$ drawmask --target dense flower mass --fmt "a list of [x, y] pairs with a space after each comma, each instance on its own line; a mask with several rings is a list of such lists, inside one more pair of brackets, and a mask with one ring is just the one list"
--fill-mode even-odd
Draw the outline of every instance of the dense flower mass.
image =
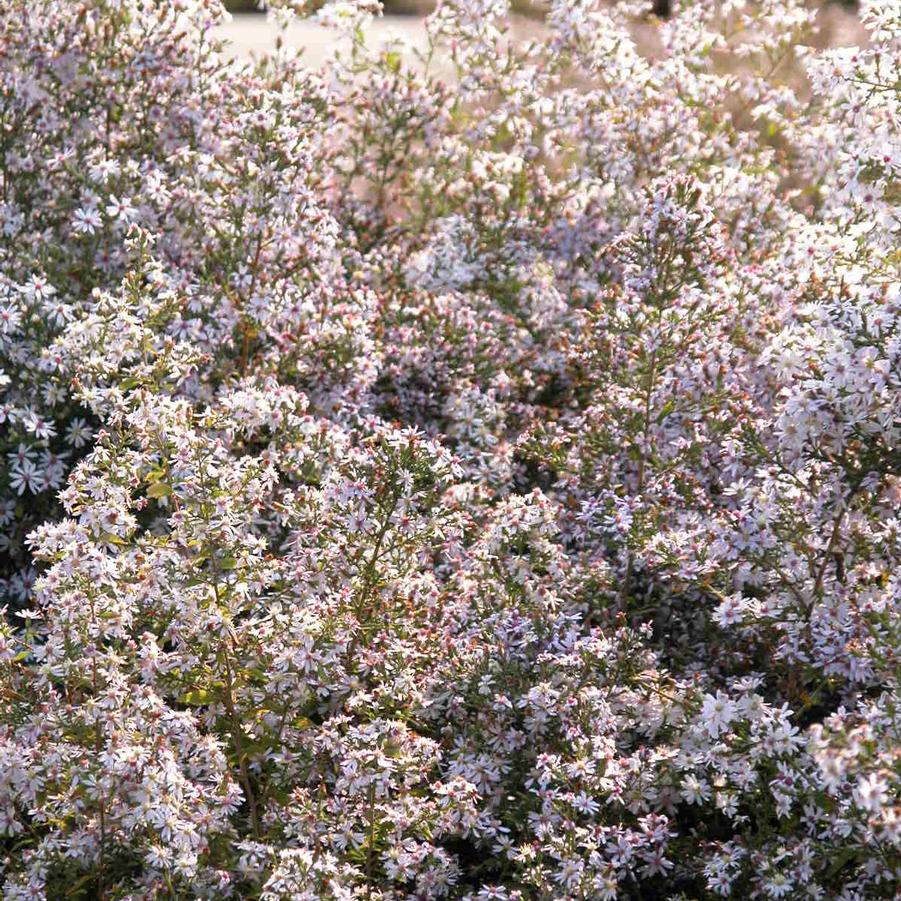
[[[216, 37], [219, 0], [12, 0], [0, 5], [0, 446], [0, 892], [5, 899], [164, 899], [549, 901], [553, 899], [890, 899], [901, 887], [901, 24], [898, 0], [864, 0], [861, 46], [819, 49], [817, 9], [802, 0], [684, 0], [659, 19], [646, 1], [549, 0], [528, 39], [516, 35], [504, 0], [443, 0], [427, 22], [427, 51], [366, 45], [367, 2], [329, 3], [316, 14], [350, 35], [342, 54], [318, 72], [287, 47], [253, 63], [235, 62]], [[279, 19], [305, 10], [280, 2]]]

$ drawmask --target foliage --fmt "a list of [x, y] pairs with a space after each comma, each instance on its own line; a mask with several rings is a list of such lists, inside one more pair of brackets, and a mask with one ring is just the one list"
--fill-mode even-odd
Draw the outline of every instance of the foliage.
[[901, 216], [901, 15], [893, 1], [862, 5], [870, 46], [813, 51], [816, 16], [803, 2], [684, 1], [666, 22], [648, 18], [646, 3], [552, 2], [539, 40], [514, 40], [501, 0], [445, 0], [428, 20], [429, 49], [415, 61], [397, 45], [374, 51], [364, 41], [367, 3], [330, 3], [318, 15], [351, 34], [350, 49], [318, 73], [285, 48], [255, 65], [229, 61], [211, 30], [224, 13], [215, 0], [15, 0], [0, 8], [0, 423], [3, 623], [0, 627], [0, 886], [5, 899], [336, 899], [895, 898], [901, 872], [899, 625], [901, 554]]

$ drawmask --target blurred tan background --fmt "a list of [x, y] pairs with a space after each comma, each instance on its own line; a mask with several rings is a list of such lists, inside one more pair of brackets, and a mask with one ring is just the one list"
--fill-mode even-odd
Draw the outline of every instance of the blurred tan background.
[[[220, 35], [228, 40], [235, 58], [244, 58], [274, 50], [279, 30], [258, 9], [256, 0], [225, 0], [225, 5], [233, 14], [232, 21], [219, 28]], [[426, 42], [422, 18], [435, 6], [432, 0], [383, 0], [384, 15], [372, 21], [368, 28], [368, 39], [373, 44], [380, 44], [399, 37], [414, 47], [424, 47]], [[812, 5], [820, 6], [822, 30], [819, 41], [820, 45], [837, 46], [859, 44], [865, 39], [855, 12], [855, 3], [848, 0], [811, 0]], [[288, 28], [285, 38], [287, 45], [304, 49], [304, 58], [311, 67], [317, 67], [328, 59], [334, 51], [342, 46], [335, 32], [307, 20], [296, 20]], [[533, 34], [541, 30], [540, 0], [511, 0], [515, 15], [514, 30]], [[665, 0], [648, 0], [648, 12], [666, 10]]]

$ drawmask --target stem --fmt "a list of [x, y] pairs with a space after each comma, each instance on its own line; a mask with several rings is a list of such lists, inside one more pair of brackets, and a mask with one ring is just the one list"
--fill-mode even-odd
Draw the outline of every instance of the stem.
[[816, 577], [812, 592], [815, 597], [821, 589], [827, 568], [832, 557], [835, 546], [837, 542], [845, 512], [845, 503], [841, 502], [836, 516], [827, 546], [824, 553], [823, 560]]
[[[262, 833], [260, 826], [257, 803], [251, 780], [242, 736], [241, 723], [234, 700], [234, 676], [228, 648], [229, 637], [225, 637], [220, 646], [225, 672], [225, 691], [223, 702], [229, 717], [231, 737], [238, 760], [240, 781], [244, 790], [250, 814], [252, 832], [255, 839], [259, 839]], [[222, 605], [219, 587], [219, 569], [215, 555], [215, 550], [211, 542], [208, 551], [211, 564], [213, 578], [211, 583], [217, 608], [221, 609]], [[201, 504], [202, 515], [209, 532], [209, 515], [204, 504]], [[205, 493], [207, 488], [204, 469], [201, 475], [201, 488]]]
[[[101, 791], [98, 814], [100, 829], [100, 837], [98, 863], [98, 885], [97, 889], [99, 901], [103, 901], [106, 897], [105, 880], [105, 839], [106, 835], [105, 820], [105, 797]], [[97, 664], [97, 651], [96, 646], [91, 659], [93, 697], [96, 701], [98, 691]], [[94, 743], [95, 755], [99, 761], [102, 748], [102, 730], [99, 720], [95, 722], [94, 737]], [[96, 612], [93, 595], [90, 595], [90, 603], [92, 624], [96, 622]]]
[[251, 268], [251, 281], [246, 293], [246, 296], [240, 306], [242, 337], [242, 344], [239, 362], [239, 372], [242, 377], [246, 374], [249, 358], [251, 335], [251, 329], [246, 319], [244, 308], [252, 298], [257, 282], [261, 252], [263, 247], [263, 237], [259, 234]]
[[260, 839], [261, 833], [257, 804], [250, 777], [247, 761], [247, 755], [244, 749], [241, 734], [241, 722], [234, 704], [234, 683], [230, 658], [226, 639], [222, 646], [223, 661], [225, 665], [226, 685], [226, 692], [224, 698], [224, 703], [230, 719], [232, 738], [238, 758], [241, 783], [247, 798], [251, 821], [252, 832], [255, 839]]
[[372, 890], [372, 881], [374, 865], [375, 823], [375, 813], [374, 809], [375, 791], [374, 783], [370, 783], [368, 793], [369, 815], [369, 830], [366, 865], [366, 880], [367, 884], [366, 895], [367, 900], [371, 898]]
[[[643, 425], [639, 453], [636, 493], [639, 498], [643, 492], [645, 483], [646, 458], [644, 450], [647, 445], [650, 432], [651, 402], [656, 374], [656, 361], [657, 349], [651, 352], [650, 367], [645, 388]], [[631, 549], [627, 553], [626, 568], [620, 590], [617, 596], [617, 612], [624, 611], [631, 586], [634, 566], [634, 555]]]

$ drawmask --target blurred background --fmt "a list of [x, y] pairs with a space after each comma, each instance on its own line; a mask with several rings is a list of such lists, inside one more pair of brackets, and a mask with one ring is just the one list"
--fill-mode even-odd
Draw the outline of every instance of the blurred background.
[[[434, 7], [434, 3], [429, 0], [383, 0], [383, 6], [385, 14], [400, 15], [426, 15]], [[260, 11], [256, 0], [225, 0], [224, 4], [229, 11], [243, 13], [254, 13]]]
[[[224, 0], [226, 6], [234, 15], [232, 21], [219, 27], [219, 34], [227, 40], [230, 54], [237, 58], [247, 58], [274, 50], [279, 32], [274, 23], [269, 22], [259, 9], [257, 0]], [[434, 8], [435, 0], [383, 0], [384, 16], [373, 20], [367, 27], [367, 35], [371, 44], [381, 44], [399, 38], [409, 47], [423, 49], [427, 42], [422, 18]], [[847, 46], [865, 42], [866, 38], [857, 18], [855, 0], [809, 0], [810, 5], [821, 9], [820, 32], [817, 42], [820, 46]], [[308, 19], [293, 22], [284, 36], [288, 45], [303, 48], [304, 59], [309, 66], [318, 67], [329, 59], [343, 44], [335, 33]], [[546, 0], [511, 0], [512, 11], [511, 26], [520, 37], [539, 37]], [[679, 0], [647, 0], [647, 11], [662, 18], [678, 14]], [[313, 0], [315, 5], [322, 5], [323, 0]]]
[[[434, 0], [382, 0], [385, 14], [402, 15], [425, 15], [434, 8]], [[257, 0], [225, 0], [225, 5], [231, 12], [259, 12]], [[673, 0], [648, 0], [649, 9], [660, 15], [666, 15], [674, 4]], [[513, 8], [519, 12], [537, 14], [537, 5], [527, 0], [513, 0]], [[857, 0], [831, 0], [832, 5], [837, 5], [846, 9], [853, 9], [857, 4]]]

